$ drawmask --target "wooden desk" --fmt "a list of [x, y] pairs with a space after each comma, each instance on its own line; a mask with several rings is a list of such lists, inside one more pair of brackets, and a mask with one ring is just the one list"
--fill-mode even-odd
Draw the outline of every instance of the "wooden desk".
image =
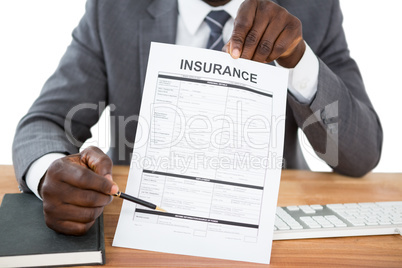
[[[386, 236], [376, 236], [333, 238], [274, 241], [273, 246], [270, 267], [402, 267], [402, 235], [388, 235]], [[299, 204], [319, 204], [380, 201], [402, 201], [402, 174], [370, 174], [360, 179], [349, 178], [330, 173], [318, 173], [303, 171], [291, 171], [285, 170], [282, 174], [278, 205], [283, 206]], [[178, 255], [112, 247], [112, 243], [120, 211], [122, 200], [117, 198], [104, 210], [106, 255], [106, 267], [113, 267], [249, 267], [268, 267], [266, 265]], [[6, 193], [19, 193], [12, 166], [0, 166], [0, 201]], [[128, 171], [128, 167], [114, 167], [114, 179], [123, 190], [125, 188]]]

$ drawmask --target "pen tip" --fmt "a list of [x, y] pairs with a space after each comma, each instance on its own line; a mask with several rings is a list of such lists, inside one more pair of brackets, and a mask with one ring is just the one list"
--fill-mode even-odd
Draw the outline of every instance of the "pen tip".
[[167, 212], [167, 211], [157, 206], [155, 209], [156, 210], [163, 212]]

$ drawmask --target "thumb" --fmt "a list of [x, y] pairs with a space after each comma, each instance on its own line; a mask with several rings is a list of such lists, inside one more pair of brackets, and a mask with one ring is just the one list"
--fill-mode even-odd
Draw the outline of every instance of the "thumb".
[[101, 176], [107, 179], [113, 183], [112, 188], [111, 186], [110, 194], [116, 194], [119, 190], [117, 184], [113, 181], [112, 174], [113, 163], [111, 159], [104, 152], [98, 148], [93, 146], [90, 146], [81, 152], [81, 159], [92, 171]]
[[227, 43], [226, 48], [226, 52], [228, 52], [231, 56], [232, 58], [236, 59], [240, 58], [241, 55], [242, 43], [236, 42], [235, 43], [232, 39]]
[[108, 174], [111, 175], [112, 173], [112, 169], [113, 165], [112, 161], [103, 151], [96, 147], [92, 146], [90, 146], [81, 152], [81, 161], [86, 165], [93, 171], [99, 175], [104, 177]]
[[110, 181], [113, 182], [113, 185], [110, 191], [111, 196], [112, 195], [117, 194], [117, 193], [119, 190], [119, 189], [118, 185], [114, 182], [111, 174], [106, 174], [104, 177]]

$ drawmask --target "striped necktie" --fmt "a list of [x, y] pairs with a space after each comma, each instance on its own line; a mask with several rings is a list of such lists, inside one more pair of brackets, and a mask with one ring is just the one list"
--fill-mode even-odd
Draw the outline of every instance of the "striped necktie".
[[212, 11], [206, 16], [205, 21], [207, 23], [211, 30], [207, 46], [208, 49], [218, 50], [221, 51], [224, 45], [223, 41], [222, 34], [223, 27], [227, 21], [230, 17], [230, 16], [227, 12], [223, 10], [218, 10], [220, 11]]

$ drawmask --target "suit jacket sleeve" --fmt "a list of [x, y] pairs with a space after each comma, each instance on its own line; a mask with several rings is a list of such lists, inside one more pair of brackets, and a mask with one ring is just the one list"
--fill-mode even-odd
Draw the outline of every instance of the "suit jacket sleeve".
[[105, 65], [96, 25], [96, 1], [88, 1], [86, 13], [73, 33], [73, 39], [55, 72], [44, 85], [40, 96], [34, 103], [26, 115], [20, 122], [17, 128], [13, 145], [13, 160], [16, 176], [22, 191], [29, 191], [24, 180], [25, 174], [33, 161], [48, 153], [57, 152], [68, 154], [77, 153], [83, 142], [91, 136], [90, 128], [97, 122], [107, 100], [107, 87]]
[[326, 33], [321, 43], [314, 48], [315, 52], [319, 59], [319, 72], [317, 93], [310, 106], [299, 103], [290, 93], [288, 102], [292, 109], [298, 125], [304, 132], [317, 154], [338, 173], [356, 177], [364, 175], [376, 166], [380, 158], [383, 137], [380, 122], [365, 90], [361, 75], [355, 62], [350, 56], [342, 26], [342, 15], [338, 1], [331, 1], [331, 14]]

